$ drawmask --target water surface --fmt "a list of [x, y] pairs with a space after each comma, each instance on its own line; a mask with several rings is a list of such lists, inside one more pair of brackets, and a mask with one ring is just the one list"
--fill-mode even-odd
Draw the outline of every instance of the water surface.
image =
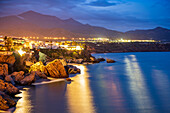
[[118, 113], [166, 113], [170, 112], [170, 52], [139, 52], [137, 53], [118, 53], [96, 54], [92, 54], [96, 57], [101, 57], [114, 59], [118, 62], [114, 63], [109, 63], [103, 62], [98, 64], [86, 65], [77, 65], [81, 70], [81, 74], [71, 75], [72, 81], [71, 83], [61, 82], [46, 84], [37, 86], [33, 86], [26, 88], [18, 96], [23, 97], [18, 101], [16, 109], [13, 113], [57, 113], [55, 112], [62, 113]]

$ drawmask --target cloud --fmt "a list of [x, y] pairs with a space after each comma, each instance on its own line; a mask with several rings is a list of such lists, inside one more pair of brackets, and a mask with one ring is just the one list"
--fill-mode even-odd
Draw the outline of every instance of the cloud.
[[108, 0], [96, 0], [98, 1], [93, 1], [85, 5], [95, 6], [100, 7], [105, 7], [117, 5], [117, 3], [106, 1]]

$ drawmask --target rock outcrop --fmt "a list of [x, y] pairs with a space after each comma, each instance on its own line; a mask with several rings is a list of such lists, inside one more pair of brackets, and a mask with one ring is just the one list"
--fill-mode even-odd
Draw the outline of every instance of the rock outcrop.
[[35, 71], [35, 75], [36, 79], [41, 79], [39, 78], [47, 79], [47, 77], [43, 72]]
[[8, 95], [3, 92], [0, 91], [0, 109], [2, 110], [6, 110], [10, 108], [10, 107], [14, 107], [16, 104], [16, 103], [13, 98], [12, 98]]
[[6, 75], [5, 77], [5, 81], [13, 84], [14, 86], [15, 84], [15, 83], [12, 77], [10, 76], [12, 75]]
[[33, 71], [32, 70], [31, 74], [30, 74], [20, 81], [20, 84], [23, 85], [31, 85], [31, 82], [32, 84], [35, 80], [35, 72]]
[[103, 58], [97, 58], [97, 59], [99, 62], [104, 61], [106, 60]]
[[80, 73], [80, 69], [75, 66], [71, 65], [66, 66], [68, 67], [68, 72], [69, 74], [73, 74]]
[[24, 71], [19, 71], [21, 72], [14, 72], [10, 75], [16, 83], [20, 84], [20, 82], [23, 78], [24, 80]]
[[8, 94], [13, 95], [20, 93], [19, 92], [18, 88], [17, 88], [10, 83], [6, 82], [4, 82], [4, 81], [0, 79], [0, 91], [4, 92]]
[[36, 63], [31, 66], [29, 71], [43, 71], [45, 66], [44, 67], [43, 63], [40, 61]]
[[40, 61], [36, 63], [31, 66], [29, 72], [34, 71], [44, 72], [44, 73], [48, 75], [46, 68], [41, 61]]
[[47, 64], [46, 67], [48, 74], [48, 76], [56, 78], [67, 78], [68, 76], [68, 74], [67, 74], [65, 69], [60, 60], [58, 59], [55, 60]]
[[8, 65], [6, 64], [0, 64], [0, 75], [4, 75], [2, 76], [8, 75]]
[[111, 59], [106, 59], [107, 63], [114, 63], [117, 62]]
[[10, 65], [13, 65], [15, 63], [15, 59], [14, 55], [0, 55], [0, 63], [6, 63]]

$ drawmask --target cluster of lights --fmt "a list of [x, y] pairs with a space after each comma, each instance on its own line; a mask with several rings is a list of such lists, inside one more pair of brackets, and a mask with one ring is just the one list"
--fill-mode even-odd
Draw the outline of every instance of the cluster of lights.
[[19, 51], [18, 49], [18, 53], [21, 55], [19, 56], [23, 56], [26, 52], [21, 49]]
[[84, 49], [79, 46], [74, 47], [66, 48], [68, 50], [82, 50]]

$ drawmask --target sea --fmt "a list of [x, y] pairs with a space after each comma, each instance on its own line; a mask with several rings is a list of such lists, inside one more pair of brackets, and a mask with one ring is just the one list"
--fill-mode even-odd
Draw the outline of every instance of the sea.
[[113, 63], [108, 63], [104, 62], [93, 64], [76, 64], [74, 65], [81, 69], [81, 74], [71, 75], [70, 74], [71, 82], [67, 82], [63, 81], [43, 84], [34, 86], [27, 87], [22, 90], [21, 89], [22, 93], [17, 95], [17, 97], [21, 97], [17, 103], [14, 113], [170, 113], [170, 52], [131, 52], [127, 53], [113, 53], [91, 54], [97, 58], [106, 58], [113, 59], [117, 62]]

